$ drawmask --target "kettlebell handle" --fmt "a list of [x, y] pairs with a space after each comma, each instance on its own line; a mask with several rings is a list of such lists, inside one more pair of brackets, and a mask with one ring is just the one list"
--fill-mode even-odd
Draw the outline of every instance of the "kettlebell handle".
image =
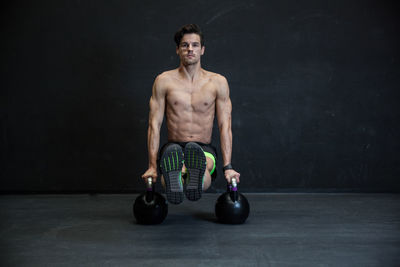
[[237, 183], [236, 178], [231, 178], [232, 189], [233, 191], [237, 191]]
[[146, 186], [147, 191], [152, 191], [153, 186], [152, 181], [152, 177], [148, 177], [147, 179]]
[[153, 200], [154, 196], [154, 185], [152, 181], [152, 177], [148, 177], [150, 178], [147, 178], [146, 189], [146, 200], [147, 202], [151, 202]]
[[236, 178], [231, 178], [231, 182], [227, 184], [227, 191], [237, 191], [237, 185]]
[[236, 178], [231, 178], [231, 183], [228, 184], [228, 192], [230, 193], [230, 197], [233, 202], [237, 201], [238, 199], [237, 183]]

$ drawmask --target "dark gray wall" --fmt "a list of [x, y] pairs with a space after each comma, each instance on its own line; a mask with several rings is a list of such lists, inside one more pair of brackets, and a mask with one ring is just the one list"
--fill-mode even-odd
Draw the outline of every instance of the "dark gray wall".
[[[0, 191], [5, 192], [79, 192], [86, 191], [121, 192], [142, 191], [143, 185], [139, 178], [147, 166], [146, 140], [148, 105], [153, 80], [157, 74], [178, 65], [172, 36], [180, 25], [193, 22], [201, 25], [206, 35], [206, 53], [202, 60], [204, 68], [225, 75], [229, 80], [234, 108], [233, 115], [234, 148], [233, 163], [242, 172], [242, 191], [400, 191], [399, 128], [399, 90], [400, 73], [398, 4], [394, 1], [277, 1], [176, 1], [41, 1], [16, 1], [3, 7], [1, 12], [1, 142], [1, 176]], [[224, 183], [221, 178], [210, 191], [224, 190]], [[214, 133], [215, 144], [219, 145], [217, 128]]]

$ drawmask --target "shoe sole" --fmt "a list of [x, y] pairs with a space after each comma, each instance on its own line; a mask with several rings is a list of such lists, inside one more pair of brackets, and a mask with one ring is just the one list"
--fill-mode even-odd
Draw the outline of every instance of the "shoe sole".
[[165, 150], [161, 157], [160, 166], [161, 171], [164, 177], [166, 194], [168, 201], [173, 204], [180, 204], [183, 200], [183, 187], [181, 177], [181, 172], [183, 164], [183, 153], [181, 147], [178, 145], [169, 145]]
[[186, 184], [186, 189], [185, 194], [188, 199], [192, 201], [196, 201], [201, 198], [203, 190], [203, 181], [204, 175], [206, 168], [206, 158], [202, 149], [198, 144], [191, 142], [185, 146], [184, 157], [185, 163], [188, 173], [189, 180], [187, 186]]

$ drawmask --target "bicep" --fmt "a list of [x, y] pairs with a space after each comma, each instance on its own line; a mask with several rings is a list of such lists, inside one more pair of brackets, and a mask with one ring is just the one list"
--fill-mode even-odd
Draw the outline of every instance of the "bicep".
[[225, 78], [221, 77], [220, 85], [218, 89], [216, 103], [216, 108], [218, 123], [220, 125], [226, 122], [230, 121], [231, 116], [232, 106], [229, 94], [229, 87], [227, 82]]
[[164, 112], [165, 106], [165, 91], [162, 86], [162, 85], [157, 77], [153, 85], [152, 91], [152, 95], [149, 102], [150, 113], [149, 117], [150, 123], [151, 124], [155, 126], [160, 126], [163, 119]]

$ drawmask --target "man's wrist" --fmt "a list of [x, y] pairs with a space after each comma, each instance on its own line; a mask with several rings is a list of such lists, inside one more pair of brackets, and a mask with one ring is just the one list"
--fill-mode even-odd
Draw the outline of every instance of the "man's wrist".
[[155, 164], [156, 165], [152, 164], [149, 164], [148, 168], [151, 169], [157, 169], [157, 165]]
[[231, 163], [228, 164], [223, 167], [223, 172], [227, 171], [225, 170], [230, 170], [234, 168], [232, 167]]

